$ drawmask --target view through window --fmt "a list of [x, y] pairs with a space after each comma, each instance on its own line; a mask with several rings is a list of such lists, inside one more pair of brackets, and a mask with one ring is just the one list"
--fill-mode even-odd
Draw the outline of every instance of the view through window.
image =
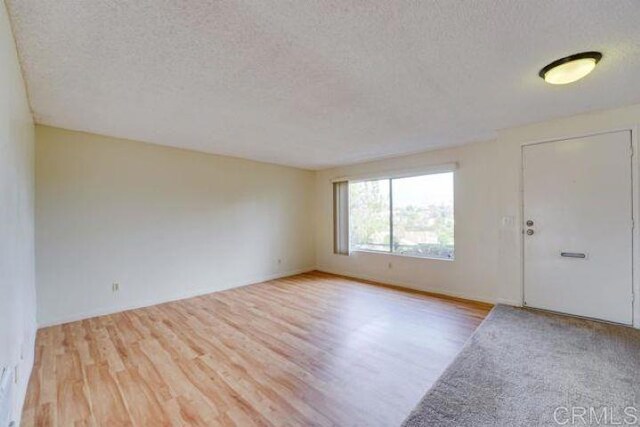
[[420, 257], [454, 259], [454, 229], [453, 172], [448, 172], [412, 177], [353, 182], [349, 184], [349, 204], [350, 246], [353, 251], [381, 251]]

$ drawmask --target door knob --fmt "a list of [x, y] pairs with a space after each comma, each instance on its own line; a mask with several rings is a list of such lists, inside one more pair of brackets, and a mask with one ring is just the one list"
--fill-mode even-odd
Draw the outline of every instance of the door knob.
[[534, 225], [534, 222], [531, 220], [527, 220], [526, 223], [527, 226], [530, 227]]
[[527, 236], [528, 234], [529, 236], [534, 234], [534, 230], [530, 229], [527, 229], [526, 232]]

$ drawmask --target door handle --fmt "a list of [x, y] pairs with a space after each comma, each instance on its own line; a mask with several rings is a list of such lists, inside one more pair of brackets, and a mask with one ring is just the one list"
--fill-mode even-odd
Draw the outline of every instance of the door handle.
[[582, 259], [586, 258], [586, 254], [584, 253], [565, 252], [562, 252], [560, 253], [561, 257], [576, 258], [582, 258]]

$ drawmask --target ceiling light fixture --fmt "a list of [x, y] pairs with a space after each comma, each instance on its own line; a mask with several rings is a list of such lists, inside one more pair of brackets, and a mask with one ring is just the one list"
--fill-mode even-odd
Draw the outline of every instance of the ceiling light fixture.
[[556, 85], [568, 84], [576, 81], [588, 75], [595, 67], [602, 57], [602, 53], [593, 51], [591, 52], [585, 52], [572, 55], [559, 59], [547, 65], [539, 71], [539, 76], [548, 83]]

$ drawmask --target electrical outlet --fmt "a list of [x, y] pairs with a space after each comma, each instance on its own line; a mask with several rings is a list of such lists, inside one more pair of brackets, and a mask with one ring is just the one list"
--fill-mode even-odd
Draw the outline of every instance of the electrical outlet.
[[277, 261], [279, 265], [283, 262], [281, 261], [283, 260], [279, 259]]
[[388, 265], [388, 269], [392, 269], [393, 267], [391, 262], [389, 262]]
[[112, 292], [118, 292], [119, 290], [119, 283], [115, 282], [113, 283], [112, 284]]

